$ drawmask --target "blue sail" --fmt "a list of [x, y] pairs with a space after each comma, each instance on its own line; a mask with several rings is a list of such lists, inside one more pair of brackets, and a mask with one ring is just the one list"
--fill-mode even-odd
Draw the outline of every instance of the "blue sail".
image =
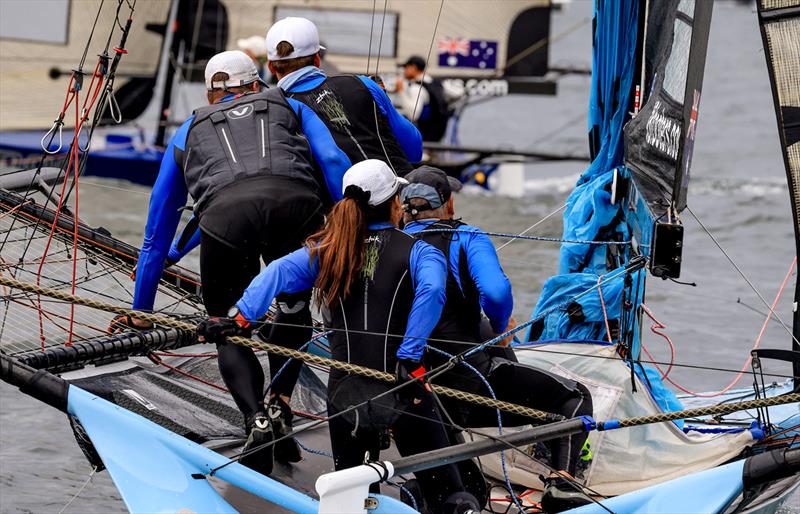
[[[631, 118], [630, 114], [640, 61], [641, 27], [640, 4], [635, 0], [620, 2], [597, 0], [594, 8], [593, 69], [589, 109], [589, 132], [593, 160], [581, 176], [567, 200], [563, 218], [563, 239], [584, 241], [629, 241], [637, 238], [643, 245], [635, 251], [648, 247], [652, 215], [639, 223], [644, 226], [645, 237], [632, 233], [629, 215], [631, 197], [621, 201], [621, 182], [630, 180], [630, 173], [625, 166], [625, 139], [624, 126]], [[597, 340], [618, 342], [630, 365], [663, 410], [677, 410], [682, 407], [676, 396], [664, 386], [658, 373], [638, 362], [641, 349], [640, 332], [640, 316], [636, 314], [644, 296], [646, 273], [641, 269], [622, 273], [635, 252], [622, 246], [581, 243], [564, 243], [560, 251], [559, 274], [546, 281], [534, 312], [534, 317], [546, 316], [528, 332], [527, 340]], [[596, 290], [574, 302], [569, 300], [592, 287]], [[618, 277], [598, 286], [605, 276]], [[550, 312], [557, 305], [565, 305], [563, 309]], [[623, 302], [629, 305], [628, 312], [623, 312]]]

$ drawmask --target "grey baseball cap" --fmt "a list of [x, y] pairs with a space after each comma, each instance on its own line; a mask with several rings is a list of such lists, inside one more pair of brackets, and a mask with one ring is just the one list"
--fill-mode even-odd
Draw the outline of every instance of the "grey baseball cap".
[[413, 198], [420, 198], [428, 201], [431, 209], [435, 209], [447, 202], [453, 192], [459, 192], [462, 188], [462, 184], [458, 179], [449, 176], [442, 170], [428, 165], [424, 165], [409, 173], [405, 178], [410, 183], [401, 190], [401, 201], [404, 203]]

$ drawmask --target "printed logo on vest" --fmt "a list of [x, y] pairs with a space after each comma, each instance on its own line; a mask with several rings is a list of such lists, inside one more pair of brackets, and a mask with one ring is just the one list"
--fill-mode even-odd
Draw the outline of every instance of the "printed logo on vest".
[[243, 105], [241, 107], [227, 111], [226, 115], [231, 119], [241, 119], [252, 115], [254, 110], [253, 105]]

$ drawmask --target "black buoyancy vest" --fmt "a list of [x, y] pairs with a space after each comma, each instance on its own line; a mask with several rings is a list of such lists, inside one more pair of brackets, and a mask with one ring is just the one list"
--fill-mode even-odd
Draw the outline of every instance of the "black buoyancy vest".
[[231, 101], [209, 105], [196, 110], [194, 119], [189, 129], [186, 146], [178, 161], [183, 171], [187, 187], [195, 203], [195, 211], [198, 215], [215, 193], [236, 181], [263, 176], [279, 176], [298, 180], [319, 194], [320, 185], [318, 172], [312, 162], [312, 156], [308, 142], [303, 134], [301, 122], [279, 88], [273, 88], [257, 93], [247, 94]]
[[[368, 232], [367, 245], [376, 245], [377, 259], [371, 274], [363, 271], [351, 286], [349, 296], [329, 306], [330, 326], [334, 331], [329, 340], [333, 359], [344, 361], [391, 373], [395, 371], [397, 350], [402, 342], [414, 296], [410, 267], [411, 248], [417, 240], [395, 228]], [[331, 369], [331, 382], [340, 379], [345, 373]]]
[[442, 83], [436, 79], [429, 82], [422, 81], [421, 85], [427, 92], [429, 97], [428, 108], [428, 114], [424, 119], [420, 118], [417, 123], [419, 129], [422, 136], [423, 141], [440, 142], [445, 135], [450, 114]]
[[376, 159], [388, 162], [399, 176], [405, 175], [413, 169], [397, 140], [389, 124], [388, 119], [379, 109], [370, 91], [356, 75], [339, 75], [329, 77], [318, 87], [307, 91], [290, 93], [289, 96], [309, 106], [323, 121], [330, 131], [336, 143], [347, 155], [353, 164], [368, 159]]
[[[478, 290], [469, 272], [467, 256], [462, 246], [460, 247], [458, 272], [461, 284], [460, 288], [450, 264], [451, 242], [463, 234], [455, 232], [436, 232], [436, 230], [456, 230], [465, 224], [458, 220], [438, 220], [416, 234], [417, 238], [421, 239], [438, 249], [443, 253], [448, 264], [448, 273], [446, 289], [446, 300], [440, 320], [431, 335], [430, 344], [453, 355], [463, 352], [469, 348], [456, 342], [477, 344], [481, 342], [480, 332], [481, 310]], [[457, 341], [451, 343], [446, 341]]]

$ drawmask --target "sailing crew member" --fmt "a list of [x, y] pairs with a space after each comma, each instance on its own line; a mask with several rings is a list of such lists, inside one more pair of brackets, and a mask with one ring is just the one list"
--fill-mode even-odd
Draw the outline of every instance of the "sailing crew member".
[[[390, 384], [331, 368], [328, 386], [329, 427], [335, 468], [339, 470], [363, 464], [366, 455], [377, 461], [380, 449], [388, 447], [388, 430], [392, 431], [397, 448], [402, 455], [416, 454], [447, 446], [448, 439], [433, 397], [424, 380], [426, 370], [421, 361], [427, 339], [439, 318], [444, 303], [447, 268], [442, 252], [394, 227], [401, 217], [398, 190], [404, 182], [382, 161], [371, 159], [354, 164], [343, 178], [344, 199], [335, 205], [322, 229], [308, 239], [306, 246], [269, 264], [253, 281], [236, 304], [239, 311], [234, 318], [217, 322], [244, 328], [247, 322], [261, 317], [277, 294], [305, 290], [314, 285], [318, 290], [317, 300], [326, 316], [326, 327], [334, 332], [329, 336], [332, 358], [396, 374], [398, 383], [411, 382], [396, 395], [377, 396], [392, 388]], [[433, 512], [443, 512], [456, 503], [480, 512], [476, 499], [464, 491], [456, 465], [447, 465], [417, 473], [418, 480], [424, 484], [425, 500]], [[353, 410], [352, 407], [373, 399], [369, 404]]]
[[[448, 261], [447, 299], [439, 322], [432, 333], [426, 351], [426, 365], [431, 369], [443, 365], [451, 355], [461, 354], [483, 341], [481, 334], [482, 312], [486, 316], [494, 334], [502, 334], [516, 325], [511, 317], [513, 302], [511, 286], [500, 264], [493, 243], [478, 229], [455, 218], [453, 192], [461, 190], [461, 183], [441, 170], [430, 166], [422, 166], [406, 176], [410, 183], [401, 193], [404, 211], [405, 231], [427, 242], [442, 251]], [[465, 361], [485, 376], [498, 399], [562, 415], [568, 418], [592, 414], [592, 395], [582, 384], [518, 362], [509, 347], [475, 353]], [[588, 503], [589, 499], [569, 483], [590, 455], [585, 435], [576, 435], [552, 441], [550, 445], [554, 471], [546, 481], [542, 504], [546, 512], [557, 512]], [[460, 426], [471, 427], [493, 426], [497, 423], [497, 411], [442, 399], [449, 416]], [[483, 395], [490, 393], [476, 372], [463, 365], [458, 365], [435, 379], [439, 384]], [[503, 424], [511, 426], [529, 424], [526, 418], [503, 413]]]
[[397, 78], [395, 90], [403, 115], [415, 123], [421, 132], [423, 141], [437, 142], [441, 141], [445, 134], [450, 116], [450, 111], [444, 86], [439, 80], [426, 73], [426, 60], [421, 56], [413, 55], [402, 65], [403, 71], [403, 76]]
[[259, 75], [262, 80], [269, 79], [266, 67], [267, 56], [266, 45], [263, 37], [256, 35], [250, 37], [237, 39], [237, 48], [246, 54], [252, 59], [258, 71]]
[[[211, 317], [225, 316], [260, 268], [259, 258], [269, 262], [301, 246], [307, 236], [320, 228], [325, 198], [341, 199], [341, 178], [351, 163], [314, 112], [302, 103], [286, 98], [278, 88], [260, 91], [261, 85], [254, 62], [241, 51], [226, 51], [212, 57], [205, 68], [205, 80], [209, 105], [198, 110], [178, 128], [165, 153], [150, 201], [144, 240], [138, 262], [133, 309], [152, 311], [158, 282], [188, 194], [194, 199], [194, 215], [199, 224], [201, 245], [200, 268], [204, 306]], [[272, 439], [272, 426], [287, 423], [284, 404], [269, 405], [270, 419], [264, 410], [264, 372], [252, 349], [226, 343], [221, 335], [210, 332], [204, 338], [218, 345], [220, 374], [245, 418], [248, 435], [246, 449]], [[278, 313], [267, 340], [296, 348], [311, 338], [310, 290], [278, 297]], [[263, 473], [272, 472], [272, 453], [263, 451], [244, 458], [242, 463]], [[273, 392], [290, 394], [297, 376], [284, 372], [273, 385]], [[112, 329], [129, 326], [146, 328], [147, 322], [120, 316], [112, 322]], [[290, 440], [279, 457], [280, 445], [276, 445], [275, 458], [301, 458]], [[281, 368], [270, 358], [271, 370]]]
[[269, 30], [266, 37], [269, 70], [278, 78], [278, 86], [286, 92], [287, 96], [304, 103], [314, 110], [330, 130], [339, 147], [345, 152], [353, 163], [368, 159], [378, 159], [388, 163], [395, 172], [402, 176], [413, 169], [412, 164], [422, 160], [422, 136], [414, 124], [399, 114], [381, 86], [373, 80], [365, 76], [348, 74], [329, 76], [320, 67], [320, 52], [325, 50], [320, 46], [317, 28], [308, 18], [290, 17], [276, 22]]

